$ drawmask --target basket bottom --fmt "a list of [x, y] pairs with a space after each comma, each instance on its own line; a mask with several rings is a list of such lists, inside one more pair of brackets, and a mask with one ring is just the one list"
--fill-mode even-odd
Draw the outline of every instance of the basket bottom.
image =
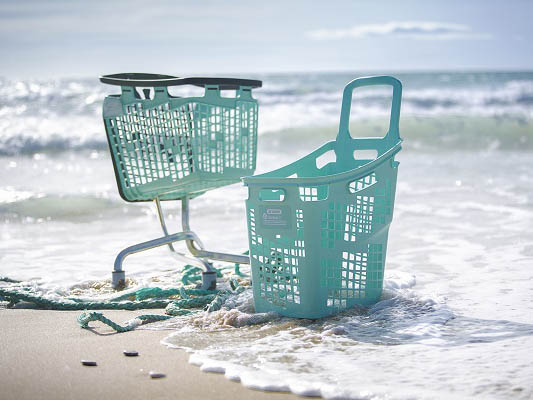
[[254, 295], [254, 304], [255, 312], [262, 313], [271, 312], [275, 312], [280, 315], [293, 318], [316, 319], [327, 317], [346, 311], [353, 308], [371, 306], [380, 301], [382, 293], [382, 289], [373, 291], [372, 296], [368, 296], [364, 298], [360, 299], [347, 300], [346, 303], [341, 303], [337, 306], [332, 305], [328, 306], [325, 298], [323, 307], [308, 307], [301, 305], [289, 306], [275, 305], [263, 298]]

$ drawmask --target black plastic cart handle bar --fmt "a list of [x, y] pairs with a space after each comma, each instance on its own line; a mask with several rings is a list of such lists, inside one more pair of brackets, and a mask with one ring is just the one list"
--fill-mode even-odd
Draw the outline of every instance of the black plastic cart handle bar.
[[205, 87], [205, 85], [218, 85], [221, 90], [236, 90], [243, 86], [254, 88], [258, 88], [262, 86], [262, 81], [257, 80], [230, 78], [221, 78], [195, 77], [181, 78], [169, 75], [142, 73], [120, 73], [118, 74], [104, 75], [100, 77], [100, 81], [106, 84], [122, 86], [145, 87], [177, 86], [184, 85], [193, 85], [201, 87]]

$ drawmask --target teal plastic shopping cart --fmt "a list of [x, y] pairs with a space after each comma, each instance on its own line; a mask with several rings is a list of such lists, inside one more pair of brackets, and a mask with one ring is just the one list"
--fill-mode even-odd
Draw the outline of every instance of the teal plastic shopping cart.
[[[250, 260], [246, 256], [207, 251], [195, 233], [191, 231], [189, 224], [189, 200], [209, 190], [238, 182], [242, 176], [253, 174], [256, 164], [258, 103], [252, 96], [252, 89], [261, 87], [261, 81], [247, 79], [191, 77], [183, 78], [167, 75], [131, 73], [101, 76], [101, 82], [121, 87], [121, 94], [107, 96], [103, 105], [103, 117], [119, 193], [123, 199], [130, 202], [155, 201], [164, 236], [128, 247], [120, 252], [116, 258], [113, 273], [113, 287], [120, 288], [125, 286], [125, 274], [122, 268], [123, 259], [130, 254], [165, 245], [175, 252], [172, 243], [183, 239], [193, 256], [191, 261], [204, 269], [202, 288], [211, 289], [216, 285], [216, 275], [209, 260], [218, 260], [247, 264]], [[183, 232], [168, 234], [160, 202], [166, 200], [181, 200]], [[204, 88], [203, 95], [194, 97], [176, 97], [169, 94], [168, 86], [192, 85]], [[223, 90], [235, 90], [235, 96], [220, 96]]]
[[[255, 309], [259, 312], [274, 311], [286, 316], [308, 318], [321, 318], [355, 305], [366, 305], [378, 301], [382, 293], [388, 234], [393, 214], [398, 164], [394, 157], [401, 149], [402, 140], [399, 135], [399, 121], [402, 85], [397, 79], [387, 76], [354, 79], [344, 88], [339, 130], [336, 140], [327, 143], [305, 157], [287, 166], [265, 174], [243, 178], [250, 193], [246, 204]], [[388, 132], [381, 138], [354, 138], [350, 135], [349, 122], [353, 91], [361, 86], [390, 85], [393, 89], [392, 107]], [[327, 152], [333, 152], [337, 160], [319, 168], [316, 160]], [[355, 156], [357, 150], [375, 150], [375, 159], [360, 159]]]

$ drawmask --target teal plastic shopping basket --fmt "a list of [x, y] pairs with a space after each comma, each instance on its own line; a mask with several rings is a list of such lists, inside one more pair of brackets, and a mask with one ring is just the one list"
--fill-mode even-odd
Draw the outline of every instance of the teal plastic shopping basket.
[[[186, 197], [191, 198], [208, 190], [238, 182], [242, 176], [253, 174], [256, 165], [258, 104], [251, 94], [252, 89], [261, 86], [261, 81], [245, 79], [223, 78], [180, 78], [168, 75], [132, 73], [122, 73], [100, 77], [103, 83], [121, 86], [121, 95], [112, 95], [105, 98], [103, 109], [103, 115], [119, 191], [125, 201], [150, 201], [157, 197], [161, 200], [174, 200]], [[169, 94], [168, 86], [192, 85], [205, 87], [204, 95], [197, 97], [174, 97]], [[221, 90], [236, 90], [236, 97], [221, 97]], [[141, 87], [143, 96], [138, 92]]]
[[[302, 159], [272, 172], [242, 179], [249, 190], [249, 197], [246, 203], [254, 301], [256, 312], [274, 311], [286, 316], [306, 318], [320, 318], [356, 305], [367, 305], [378, 301], [382, 293], [388, 234], [393, 213], [398, 165], [394, 158], [401, 149], [402, 140], [399, 135], [399, 121], [402, 87], [400, 81], [388, 75], [355, 79], [344, 88], [339, 131], [336, 140], [327, 143]], [[353, 89], [371, 85], [392, 85], [393, 93], [389, 130], [383, 138], [353, 138], [348, 130]], [[334, 152], [337, 160], [319, 168], [316, 159], [330, 151]], [[356, 150], [376, 150], [376, 159], [356, 159]]]

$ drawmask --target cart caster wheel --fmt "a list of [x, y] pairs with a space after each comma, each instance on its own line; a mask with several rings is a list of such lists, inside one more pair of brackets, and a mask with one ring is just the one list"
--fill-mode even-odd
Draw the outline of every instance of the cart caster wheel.
[[216, 271], [205, 271], [207, 272], [202, 272], [202, 282], [201, 289], [206, 290], [215, 290], [216, 288], [216, 280], [217, 278]]
[[125, 272], [123, 271], [113, 271], [112, 274], [112, 287], [116, 290], [120, 290], [124, 289], [126, 285], [125, 276]]

